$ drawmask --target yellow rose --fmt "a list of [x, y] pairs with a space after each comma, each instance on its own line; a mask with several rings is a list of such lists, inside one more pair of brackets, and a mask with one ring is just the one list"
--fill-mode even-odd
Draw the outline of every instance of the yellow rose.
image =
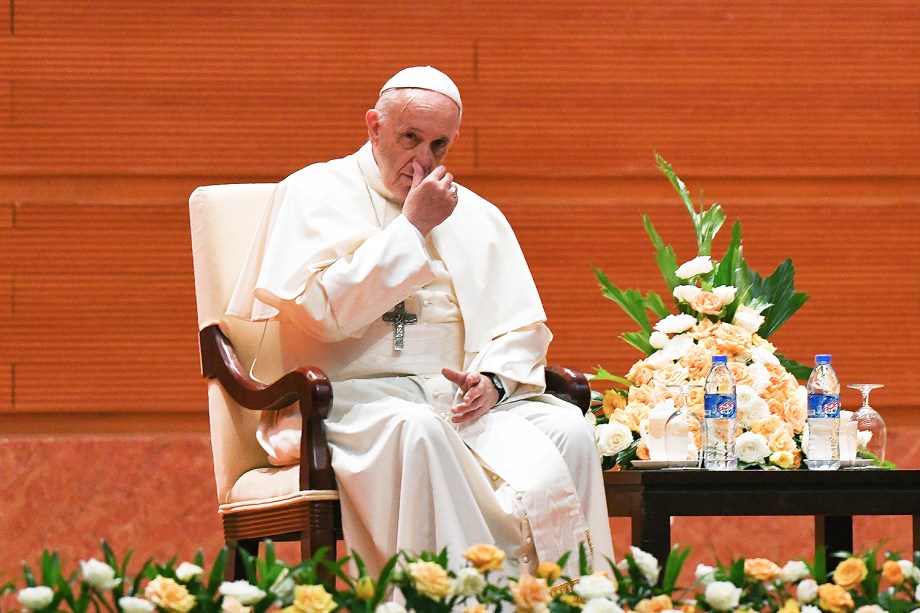
[[690, 306], [699, 313], [715, 315], [718, 315], [723, 306], [723, 301], [717, 294], [705, 291], [701, 291], [695, 295], [690, 302]]
[[635, 363], [625, 377], [637, 386], [642, 386], [650, 383], [654, 374], [654, 369], [648, 364], [643, 359]]
[[784, 469], [791, 469], [796, 467], [796, 456], [794, 452], [786, 451], [775, 451], [769, 457], [769, 462], [778, 467]]
[[751, 333], [738, 326], [722, 322], [716, 325], [713, 336], [716, 340], [717, 347], [728, 356], [746, 356], [750, 354], [751, 344]]
[[882, 575], [886, 581], [893, 585], [899, 585], [903, 583], [905, 577], [904, 576], [902, 568], [898, 562], [894, 560], [886, 560], [883, 564], [882, 571]]
[[445, 596], [449, 593], [451, 588], [449, 579], [446, 570], [436, 563], [424, 561], [421, 561], [408, 564], [409, 573], [415, 584], [416, 589], [421, 593], [435, 600], [437, 600]]
[[651, 598], [647, 598], [640, 601], [635, 605], [635, 613], [659, 613], [666, 610], [670, 610], [674, 607], [669, 596], [665, 595], [660, 595]]
[[293, 604], [282, 611], [282, 613], [328, 613], [336, 609], [338, 605], [334, 601], [332, 595], [328, 593], [322, 585], [296, 585], [294, 589], [294, 599]]
[[535, 577], [526, 573], [522, 573], [517, 582], [511, 582], [510, 588], [515, 604], [517, 613], [537, 613], [546, 610], [551, 598], [550, 590], [545, 579]]
[[786, 600], [782, 607], [778, 609], [777, 613], [800, 613], [800, 608], [798, 603], [796, 599], [791, 598]]
[[470, 547], [462, 554], [472, 565], [477, 570], [482, 573], [502, 568], [505, 556], [504, 551], [491, 544], [478, 544]]
[[679, 364], [674, 363], [665, 366], [655, 371], [654, 380], [665, 386], [679, 385], [687, 380], [688, 376], [687, 370]]
[[623, 409], [626, 405], [626, 398], [621, 394], [614, 390], [606, 390], [604, 394], [603, 403], [603, 411], [605, 416], [609, 419], [611, 414], [613, 413], [615, 409]]
[[747, 576], [757, 581], [766, 582], [771, 582], [777, 578], [781, 571], [780, 567], [770, 560], [762, 558], [751, 558], [744, 561], [744, 571]]
[[186, 613], [195, 606], [196, 600], [188, 591], [186, 587], [169, 578], [158, 576], [146, 586], [144, 594], [146, 598], [163, 609], [173, 613]]
[[851, 556], [840, 563], [833, 572], [833, 579], [835, 584], [846, 590], [854, 589], [866, 578], [868, 571], [865, 562], [860, 558]]
[[562, 569], [558, 564], [551, 562], [540, 562], [537, 567], [536, 572], [536, 576], [546, 580], [548, 584], [552, 584], [562, 576]]
[[849, 592], [839, 585], [831, 584], [824, 584], [818, 587], [819, 606], [830, 613], [847, 613], [852, 610], [855, 604]]
[[559, 601], [564, 604], [570, 607], [578, 609], [584, 609], [584, 600], [575, 594], [571, 593], [566, 593], [559, 597]]
[[375, 595], [375, 588], [373, 579], [370, 577], [365, 575], [360, 577], [356, 583], [355, 592], [356, 597], [362, 600], [371, 600]]

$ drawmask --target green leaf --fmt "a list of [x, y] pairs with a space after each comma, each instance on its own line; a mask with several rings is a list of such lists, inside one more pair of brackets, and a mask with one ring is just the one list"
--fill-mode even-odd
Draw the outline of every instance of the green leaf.
[[802, 381], [806, 381], [809, 377], [812, 369], [794, 360], [787, 358], [781, 354], [777, 353], [775, 355], [783, 367], [798, 380]]
[[646, 308], [647, 308], [661, 318], [663, 318], [671, 314], [669, 309], [665, 305], [661, 297], [656, 293], [652, 292], [648, 292], [644, 300]]
[[719, 204], [713, 204], [709, 210], [703, 211], [703, 206], [701, 202], [699, 214], [695, 209], [688, 191], [684, 183], [676, 174], [671, 166], [661, 156], [656, 153], [656, 162], [659, 168], [669, 180], [677, 192], [691, 216], [696, 234], [699, 255], [710, 255], [712, 241], [724, 222], [726, 217]]
[[[604, 381], [613, 381], [629, 387], [633, 386], [634, 383], [622, 377], [610, 373], [600, 366], [596, 366], [597, 373], [594, 375], [593, 380]], [[601, 399], [604, 397], [601, 393]]]
[[650, 355], [657, 350], [649, 343], [650, 332], [646, 331], [637, 331], [622, 334], [621, 338], [628, 343], [646, 355]]
[[676, 274], [677, 264], [673, 248], [664, 244], [647, 215], [643, 215], [643, 224], [656, 250], [656, 261], [663, 277], [668, 286], [669, 292], [673, 292], [675, 287], [684, 283]]
[[787, 259], [777, 267], [775, 271], [767, 278], [762, 278], [755, 272], [751, 272], [752, 294], [772, 303], [772, 306], [764, 310], [765, 321], [758, 331], [759, 335], [764, 338], [768, 338], [781, 326], [808, 300], [809, 296], [803, 293], [796, 292], [794, 288], [794, 269], [791, 259]]
[[645, 330], [651, 331], [651, 325], [647, 316], [645, 302], [641, 293], [631, 289], [624, 292], [611, 283], [605, 274], [598, 267], [593, 267], [595, 274], [599, 281], [603, 291], [603, 295], [617, 303], [625, 312]]
[[665, 564], [661, 592], [668, 595], [672, 594], [676, 587], [676, 583], [680, 574], [682, 568], [691, 551], [689, 547], [681, 551], [679, 546], [675, 545], [670, 551]]
[[[732, 237], [723, 258], [714, 271], [712, 283], [714, 287], [723, 286], [733, 286], [737, 289], [734, 301], [727, 306], [723, 319], [731, 323], [738, 305], [742, 303], [745, 291], [749, 286], [747, 270], [747, 265], [743, 258], [741, 241], [742, 237], [740, 221], [735, 221], [732, 230]], [[744, 285], [738, 285], [739, 281]]]
[[[228, 548], [225, 546], [220, 549], [217, 555], [211, 571], [208, 577], [206, 588], [211, 594], [216, 594], [223, 580], [225, 570], [228, 556]], [[203, 567], [203, 561], [198, 565]]]

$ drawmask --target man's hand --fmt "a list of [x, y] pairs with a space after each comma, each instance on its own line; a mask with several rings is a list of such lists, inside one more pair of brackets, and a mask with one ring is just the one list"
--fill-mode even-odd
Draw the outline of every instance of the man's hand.
[[480, 373], [472, 372], [460, 372], [447, 368], [443, 368], [442, 373], [446, 378], [457, 385], [463, 394], [462, 401], [452, 407], [452, 421], [456, 423], [462, 423], [474, 420], [487, 412], [499, 402], [499, 393], [489, 377]]
[[413, 161], [413, 181], [403, 207], [403, 213], [412, 224], [425, 236], [436, 226], [442, 222], [453, 212], [458, 200], [450, 188], [453, 181], [453, 175], [447, 171], [445, 166], [438, 166], [426, 177], [424, 169], [417, 161]]

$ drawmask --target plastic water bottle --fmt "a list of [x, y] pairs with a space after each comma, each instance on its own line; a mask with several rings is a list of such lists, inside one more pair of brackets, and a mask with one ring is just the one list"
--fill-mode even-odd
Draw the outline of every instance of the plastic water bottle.
[[839, 451], [840, 391], [839, 381], [831, 365], [831, 356], [827, 354], [820, 354], [815, 357], [816, 365], [809, 378], [807, 385], [808, 407], [807, 419], [809, 435], [805, 462], [810, 470], [832, 470], [840, 467]]
[[736, 386], [732, 375], [727, 365], [727, 357], [723, 355], [715, 355], [712, 359], [712, 367], [705, 381], [704, 391], [705, 425], [706, 438], [704, 460], [705, 468], [711, 470], [735, 470], [737, 466], [737, 458], [734, 448], [736, 429]]

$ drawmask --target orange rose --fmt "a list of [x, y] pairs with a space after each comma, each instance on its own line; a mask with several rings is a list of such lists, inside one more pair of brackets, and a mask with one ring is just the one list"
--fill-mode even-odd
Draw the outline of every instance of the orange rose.
[[651, 381], [654, 373], [654, 369], [644, 361], [640, 360], [633, 365], [628, 373], [627, 372], [626, 378], [637, 386], [647, 385]]
[[606, 390], [604, 394], [603, 403], [603, 411], [608, 420], [615, 409], [623, 409], [626, 405], [626, 398], [616, 390]]
[[891, 584], [896, 586], [902, 584], [905, 578], [900, 564], [894, 560], [887, 560], [883, 563], [882, 574], [885, 580]]
[[766, 582], [770, 582], [776, 579], [779, 575], [781, 571], [780, 567], [770, 560], [762, 558], [751, 558], [744, 561], [744, 571], [747, 576], [757, 581]]
[[635, 605], [635, 613], [659, 613], [666, 610], [670, 610], [674, 607], [669, 596], [665, 595], [660, 595], [651, 598], [647, 598], [640, 601]]
[[851, 595], [843, 587], [833, 584], [824, 584], [818, 587], [819, 606], [830, 613], [847, 613], [852, 610], [855, 604]]
[[408, 564], [409, 573], [415, 584], [416, 589], [421, 593], [435, 600], [442, 598], [450, 592], [451, 586], [446, 570], [436, 563], [424, 561], [421, 561]]
[[729, 356], [746, 355], [750, 354], [751, 344], [751, 333], [738, 326], [722, 322], [716, 325], [713, 335], [716, 340], [719, 350]]
[[477, 570], [482, 573], [502, 568], [505, 556], [504, 551], [491, 544], [478, 544], [470, 547], [462, 554], [472, 565]]
[[551, 598], [550, 590], [545, 579], [535, 577], [526, 573], [522, 573], [517, 582], [511, 582], [510, 588], [515, 603], [516, 611], [520, 613], [540, 612], [546, 610]]
[[328, 593], [322, 585], [297, 585], [294, 589], [294, 604], [283, 611], [293, 613], [329, 613], [338, 606], [333, 599], [332, 595]]
[[866, 577], [868, 573], [867, 567], [864, 561], [860, 558], [851, 556], [840, 563], [833, 572], [833, 579], [835, 584], [846, 590], [855, 589]]
[[186, 613], [196, 605], [196, 598], [189, 593], [186, 587], [169, 578], [158, 576], [146, 585], [144, 594], [146, 598], [163, 609], [172, 613]]
[[690, 307], [700, 313], [714, 315], [718, 315], [723, 306], [723, 301], [719, 296], [711, 292], [701, 291], [690, 301]]

